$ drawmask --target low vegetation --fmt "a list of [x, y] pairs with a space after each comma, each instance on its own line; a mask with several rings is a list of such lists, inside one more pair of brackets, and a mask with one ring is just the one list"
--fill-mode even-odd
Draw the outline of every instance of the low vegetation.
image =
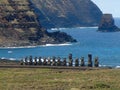
[[0, 0], [0, 47], [14, 47], [25, 46], [29, 46], [44, 45], [48, 43], [55, 44], [63, 43], [68, 42], [76, 42], [76, 40], [74, 39], [69, 35], [65, 33], [57, 32], [57, 36], [63, 36], [58, 38], [54, 33], [50, 33], [45, 29], [42, 27], [40, 22], [41, 20], [39, 22], [38, 16], [36, 10], [37, 10], [35, 5], [31, 2], [33, 0]]
[[78, 70], [63, 70], [59, 69], [59, 70], [54, 69], [50, 69], [32, 68], [0, 68], [0, 90], [120, 90], [120, 70], [118, 69], [109, 69], [91, 70], [84, 70], [86, 71]]

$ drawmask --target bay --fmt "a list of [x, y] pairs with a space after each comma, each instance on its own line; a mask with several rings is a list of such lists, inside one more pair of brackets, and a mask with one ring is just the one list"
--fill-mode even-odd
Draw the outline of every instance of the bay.
[[67, 33], [74, 37], [79, 42], [75, 43], [67, 43], [59, 45], [54, 45], [48, 44], [45, 46], [30, 47], [18, 48], [1, 48], [0, 51], [0, 58], [9, 58], [14, 59], [12, 58], [19, 60], [24, 57], [32, 55], [33, 57], [37, 56], [37, 57], [41, 56], [42, 57], [50, 57], [54, 56], [58, 57], [67, 58], [69, 53], [72, 53], [74, 59], [77, 58], [85, 57], [85, 61], [87, 62], [87, 58], [88, 54], [92, 54], [93, 56], [93, 60], [95, 57], [99, 57], [99, 59], [100, 65], [105, 66], [103, 65], [115, 67], [118, 66], [120, 66], [120, 32], [116, 32], [108, 33], [97, 32], [97, 28], [95, 27], [83, 27], [79, 28], [73, 28], [61, 29], [59, 30]]

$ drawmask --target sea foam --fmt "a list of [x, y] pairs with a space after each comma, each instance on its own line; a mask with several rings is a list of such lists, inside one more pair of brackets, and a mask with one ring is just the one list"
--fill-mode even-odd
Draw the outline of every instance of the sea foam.
[[62, 44], [47, 44], [43, 46], [68, 46], [73, 44], [68, 43], [64, 43]]
[[117, 66], [114, 68], [119, 69], [120, 69], [120, 66]]

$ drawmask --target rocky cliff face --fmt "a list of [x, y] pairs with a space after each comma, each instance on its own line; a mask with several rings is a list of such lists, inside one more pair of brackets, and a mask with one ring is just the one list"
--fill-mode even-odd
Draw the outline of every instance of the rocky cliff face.
[[42, 25], [47, 28], [52, 28], [57, 27], [55, 28], [66, 27], [71, 27], [88, 26], [94, 26], [98, 25], [99, 22], [102, 15], [102, 13], [98, 7], [90, 0], [30, 0], [35, 4], [33, 5], [37, 6], [36, 10], [35, 10], [36, 12], [39, 16], [39, 20], [40, 20]]
[[103, 15], [98, 28], [98, 31], [105, 32], [113, 32], [120, 31], [120, 29], [116, 26], [114, 22], [114, 17], [113, 19], [112, 14], [105, 14]]
[[[47, 32], [46, 29], [42, 28], [42, 27], [39, 22], [37, 15], [34, 12], [33, 4], [32, 4], [30, 0], [0, 0], [0, 47], [9, 46], [18, 46], [35, 45], [39, 45], [49, 43], [57, 43], [72, 42], [77, 41], [70, 36], [64, 33], [58, 32], [56, 32], [57, 34]], [[63, 36], [61, 37], [57, 38], [59, 37], [57, 36]], [[62, 38], [62, 42], [61, 40]]]

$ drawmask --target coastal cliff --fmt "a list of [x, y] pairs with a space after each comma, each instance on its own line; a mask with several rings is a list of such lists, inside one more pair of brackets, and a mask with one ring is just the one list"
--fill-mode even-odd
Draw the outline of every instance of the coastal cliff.
[[35, 5], [36, 7], [35, 11], [36, 13], [39, 17], [39, 19], [41, 23], [41, 25], [47, 28], [56, 28], [67, 27], [69, 28], [74, 27], [78, 27], [82, 26], [86, 27], [91, 26], [96, 26], [98, 25], [102, 15], [102, 13], [98, 7], [90, 0], [30, 0], [34, 3], [34, 7]]
[[113, 14], [103, 14], [103, 15], [100, 22], [98, 29], [98, 31], [105, 32], [115, 32], [120, 31], [120, 30], [115, 24], [114, 19], [112, 15]]
[[70, 36], [65, 33], [61, 32], [50, 33], [45, 29], [41, 26], [41, 24], [38, 19], [38, 17], [34, 11], [35, 7], [34, 9], [32, 2], [29, 0], [0, 0], [0, 47], [9, 47], [26, 46], [31, 45], [29, 46], [36, 45], [41, 45], [49, 43], [53, 44], [54, 43], [58, 44], [59, 43], [71, 42], [75, 42], [77, 41]]

